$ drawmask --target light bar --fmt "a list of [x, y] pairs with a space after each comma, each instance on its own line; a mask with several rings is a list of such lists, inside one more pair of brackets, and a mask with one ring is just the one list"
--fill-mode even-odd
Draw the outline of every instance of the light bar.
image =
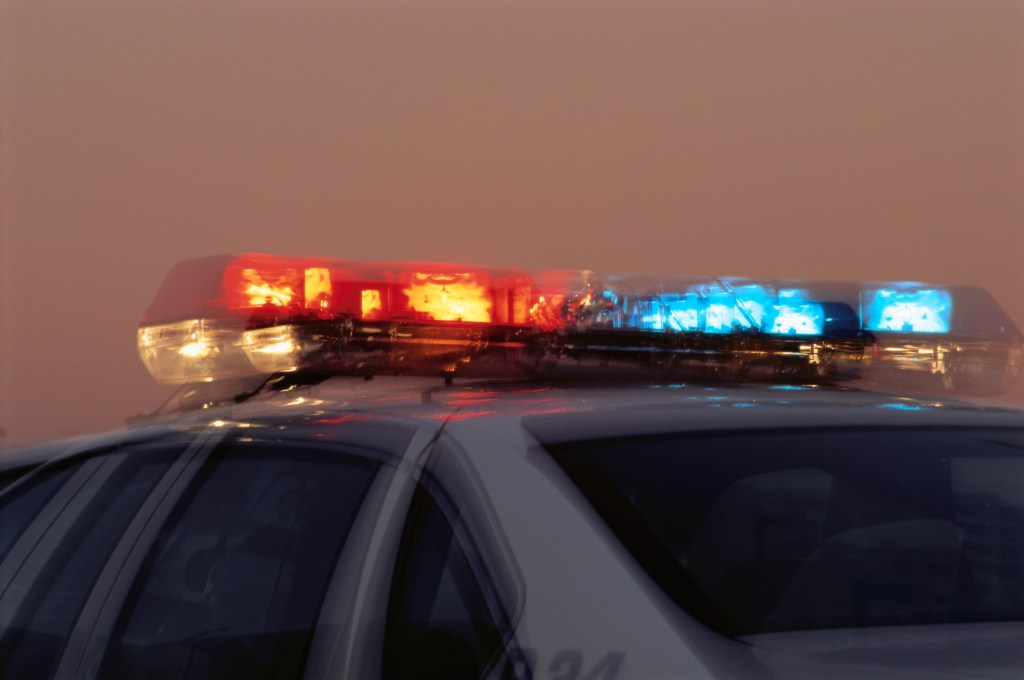
[[[538, 272], [425, 262], [374, 262], [246, 254], [214, 257], [180, 263], [172, 271], [139, 325], [140, 357], [158, 381], [180, 384], [298, 371], [371, 375], [381, 372], [434, 373], [450, 378], [456, 371], [492, 375], [547, 370], [562, 359], [598, 371], [617, 362], [683, 377], [760, 378], [819, 382], [863, 377], [872, 365], [942, 375], [958, 375], [960, 384], [977, 385], [982, 372], [998, 374], [1003, 385], [1020, 371], [1021, 335], [994, 302], [976, 292], [922, 284], [819, 284], [810, 282], [676, 276], [658, 277], [551, 270]], [[970, 338], [952, 334], [953, 329], [978, 329]], [[984, 348], [967, 340], [988, 341]]]

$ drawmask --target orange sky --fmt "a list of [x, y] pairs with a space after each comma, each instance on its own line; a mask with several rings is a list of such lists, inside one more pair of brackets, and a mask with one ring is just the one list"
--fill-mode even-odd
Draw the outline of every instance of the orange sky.
[[154, 408], [169, 391], [151, 382], [136, 355], [134, 327], [173, 262], [210, 253], [251, 251], [382, 259], [430, 259], [507, 266], [844, 279], [907, 279], [984, 285], [1024, 327], [1024, 0], [902, 0], [434, 1], [290, 2], [0, 0], [0, 298], [0, 424], [11, 443], [117, 426], [126, 415]]

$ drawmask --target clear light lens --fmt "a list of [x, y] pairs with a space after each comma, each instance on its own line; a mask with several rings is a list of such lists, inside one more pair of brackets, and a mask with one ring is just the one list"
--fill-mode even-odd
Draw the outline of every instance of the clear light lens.
[[138, 330], [138, 345], [140, 356], [149, 371], [159, 382], [175, 384], [206, 381], [249, 374], [255, 372], [241, 348], [242, 339], [239, 331], [219, 326], [213, 320], [195, 319], [180, 322], [143, 327]]
[[211, 346], [203, 340], [194, 340], [183, 345], [178, 351], [183, 356], [191, 358], [198, 358], [208, 356], [211, 352]]
[[248, 359], [257, 371], [269, 373], [291, 371], [296, 369], [300, 362], [302, 345], [296, 328], [291, 326], [275, 326], [260, 329], [245, 331], [243, 336], [244, 350]]

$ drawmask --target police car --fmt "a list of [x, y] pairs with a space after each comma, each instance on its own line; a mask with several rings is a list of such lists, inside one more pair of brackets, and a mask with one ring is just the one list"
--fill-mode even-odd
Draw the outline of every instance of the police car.
[[[13, 678], [442, 678], [1021, 677], [1024, 665], [1024, 411], [963, 401], [959, 395], [1007, 388], [1020, 370], [1022, 336], [982, 291], [915, 284], [821, 284], [723, 279], [660, 279], [563, 272], [533, 273], [445, 265], [298, 260], [245, 254], [193, 261], [175, 268], [139, 326], [140, 355], [156, 379], [180, 386], [164, 407], [118, 432], [11, 453], [0, 464], [0, 675]], [[925, 396], [860, 389], [908, 380]]]

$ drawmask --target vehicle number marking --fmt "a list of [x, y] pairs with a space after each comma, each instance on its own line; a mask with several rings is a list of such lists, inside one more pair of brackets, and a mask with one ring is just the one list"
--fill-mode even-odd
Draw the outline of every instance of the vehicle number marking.
[[[557, 652], [553, 657], [547, 669], [551, 675], [543, 675], [551, 680], [612, 680], [616, 678], [625, 656], [624, 652], [610, 652], [601, 657], [590, 670], [581, 675], [584, 670], [584, 663], [582, 651], [575, 649], [565, 649]], [[516, 648], [509, 651], [506, 670], [502, 677], [518, 678], [532, 680], [535, 676], [534, 669], [538, 668], [536, 650], [529, 648]]]

